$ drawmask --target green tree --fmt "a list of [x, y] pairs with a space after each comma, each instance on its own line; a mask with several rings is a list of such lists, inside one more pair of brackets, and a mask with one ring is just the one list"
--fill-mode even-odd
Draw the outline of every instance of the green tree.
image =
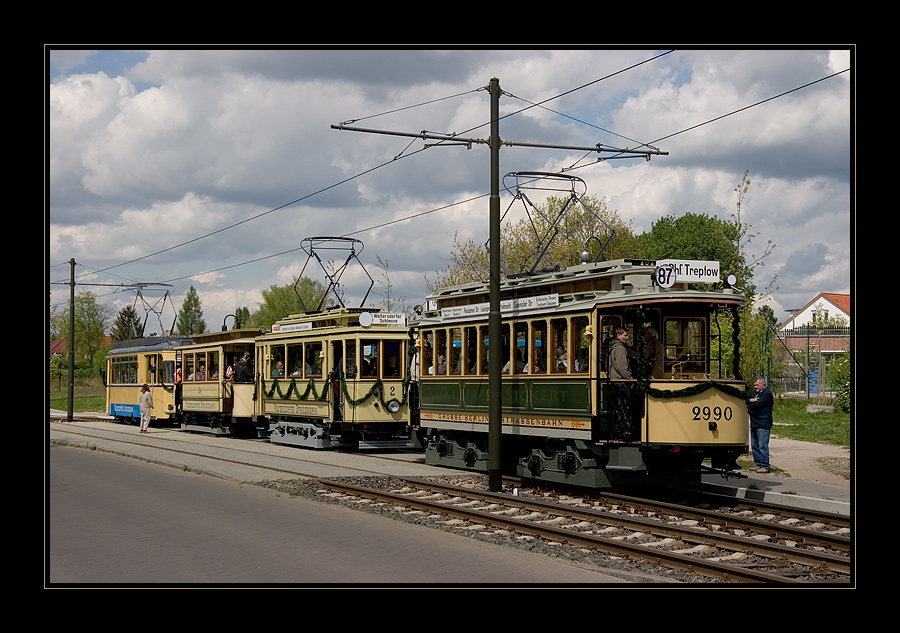
[[234, 328], [237, 329], [245, 327], [249, 324], [250, 320], [250, 310], [246, 307], [238, 307], [235, 312], [236, 319]]
[[[248, 317], [247, 323], [242, 323], [243, 326], [271, 328], [274, 323], [290, 315], [305, 313], [304, 304], [309, 309], [315, 309], [325, 292], [325, 288], [321, 283], [304, 278], [294, 284], [274, 285], [262, 291], [263, 300], [259, 305], [259, 309]], [[295, 292], [295, 284], [298, 288]]]
[[195, 288], [191, 285], [186, 295], [180, 311], [178, 312], [176, 324], [176, 333], [179, 335], [201, 334], [207, 331], [205, 322], [203, 318], [202, 304]]
[[110, 336], [113, 341], [122, 341], [136, 338], [140, 338], [143, 334], [143, 326], [133, 306], [129, 305], [121, 309], [118, 313], [110, 329]]
[[[525, 218], [501, 226], [501, 260], [507, 273], [515, 274], [552, 264], [563, 268], [580, 263], [582, 251], [587, 250], [592, 260], [597, 256], [600, 246], [607, 243], [602, 256], [606, 259], [641, 256], [630, 222], [626, 223], [615, 211], [608, 209], [605, 200], [592, 196], [585, 196], [582, 203], [565, 198], [550, 196], [545, 205], [539, 205]], [[486, 246], [471, 239], [461, 243], [455, 234], [448, 267], [435, 271], [435, 281], [426, 280], [426, 288], [430, 292], [439, 288], [489, 279], [490, 254]]]
[[[89, 291], [76, 294], [74, 307], [75, 325], [75, 357], [76, 367], [93, 374], [94, 365], [104, 358], [106, 346], [104, 338], [105, 332], [113, 313], [113, 309], [108, 306], [98, 304], [94, 294]], [[56, 320], [59, 336], [68, 342], [70, 338], [69, 333], [70, 329], [69, 308], [61, 312]]]
[[650, 231], [641, 235], [637, 239], [643, 256], [653, 260], [674, 259], [718, 261], [723, 275], [733, 273], [741, 280], [747, 273], [738, 255], [736, 243], [739, 233], [738, 228], [735, 223], [702, 214], [688, 213], [679, 217], [667, 216], [653, 223]]

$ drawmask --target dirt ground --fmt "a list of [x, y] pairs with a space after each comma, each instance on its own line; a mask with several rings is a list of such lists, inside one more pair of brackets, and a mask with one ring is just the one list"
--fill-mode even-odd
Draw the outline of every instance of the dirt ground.
[[847, 483], [851, 476], [851, 468], [850, 451], [845, 448], [823, 444], [776, 438], [770, 438], [770, 463], [773, 468], [773, 474], [787, 476], [805, 481], [842, 485]]

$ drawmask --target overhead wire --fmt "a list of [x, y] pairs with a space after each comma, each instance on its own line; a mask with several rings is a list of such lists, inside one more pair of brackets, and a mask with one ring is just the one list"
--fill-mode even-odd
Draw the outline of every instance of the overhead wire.
[[[528, 103], [527, 107], [505, 115], [501, 119], [516, 115], [535, 107], [540, 107], [583, 124], [637, 143], [642, 147], [653, 147], [656, 143], [725, 118], [816, 84], [848, 71], [843, 70], [706, 121], [689, 127], [647, 143], [637, 141], [548, 108], [544, 104], [660, 58], [674, 51], [667, 51], [660, 54], [538, 102], [530, 102], [505, 91], [509, 96]], [[199, 241], [232, 229], [298, 203], [376, 171], [401, 159], [410, 157], [429, 148], [425, 147], [408, 154], [404, 152], [394, 158], [291, 201], [197, 237], [145, 255], [107, 267], [93, 270], [93, 274], [107, 272], [113, 269], [153, 257]], [[483, 194], [468, 199], [414, 214], [348, 233], [344, 236], [356, 235], [420, 217], [462, 204], [468, 203], [487, 196]], [[215, 269], [170, 279], [160, 283], [168, 283], [252, 264], [298, 251], [299, 247]], [[430, 104], [479, 91], [485, 88], [479, 88], [421, 103], [350, 120], [355, 122]], [[480, 124], [462, 132], [470, 132], [487, 124]]]
[[[194, 243], [237, 227], [303, 201], [368, 174], [400, 159], [409, 157], [428, 148], [423, 148], [409, 154], [405, 154], [407, 147], [401, 155], [395, 156], [391, 161], [387, 161], [304, 196], [210, 232], [154, 252], [97, 270], [92, 272], [100, 273], [148, 259]], [[585, 88], [668, 54], [673, 51], [668, 51], [661, 54], [642, 61], [544, 100], [536, 104], [531, 104], [519, 111], [503, 115], [501, 119], [513, 116], [534, 107]], [[368, 116], [351, 119], [344, 123], [355, 122], [407, 110], [474, 93], [486, 89], [482, 87], [403, 107]], [[195, 273], [166, 281], [166, 283], [250, 264], [298, 251], [298, 248], [205, 272]], [[357, 231], [348, 235], [357, 234], [438, 211], [454, 205], [447, 205], [443, 207]], [[484, 123], [463, 131], [459, 134], [470, 132], [488, 124]], [[69, 283], [63, 281], [53, 283]]]

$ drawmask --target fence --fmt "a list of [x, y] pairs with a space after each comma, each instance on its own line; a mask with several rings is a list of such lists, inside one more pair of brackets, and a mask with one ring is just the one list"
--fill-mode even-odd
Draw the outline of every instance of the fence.
[[770, 377], [770, 385], [781, 394], [831, 395], [827, 369], [832, 360], [850, 351], [851, 327], [818, 327], [811, 325], [777, 331], [777, 342], [773, 352], [773, 367], [782, 368]]

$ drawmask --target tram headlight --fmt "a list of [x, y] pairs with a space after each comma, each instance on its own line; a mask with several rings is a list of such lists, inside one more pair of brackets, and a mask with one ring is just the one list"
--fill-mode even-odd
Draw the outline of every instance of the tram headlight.
[[396, 413], [399, 409], [400, 407], [400, 403], [396, 400], [391, 400], [387, 405], [388, 410], [392, 413]]

